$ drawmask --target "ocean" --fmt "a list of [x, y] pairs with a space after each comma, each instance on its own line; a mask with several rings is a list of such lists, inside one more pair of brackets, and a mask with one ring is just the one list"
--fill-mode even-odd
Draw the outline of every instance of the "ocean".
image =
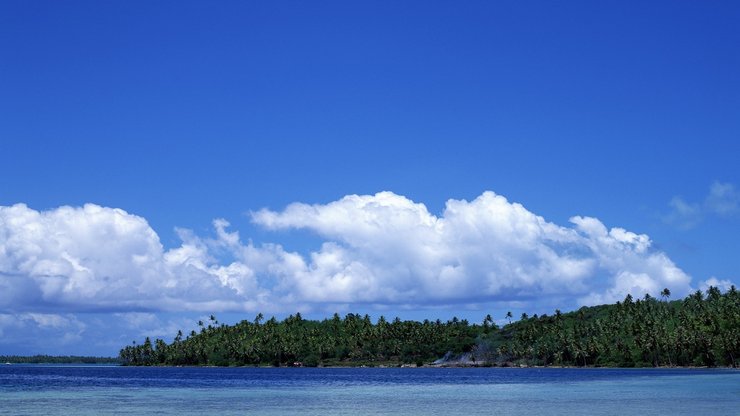
[[43, 365], [1, 365], [0, 370], [0, 415], [282, 415], [321, 416], [344, 415], [590, 415], [740, 415], [740, 371], [728, 369], [578, 369], [538, 368], [200, 368]]

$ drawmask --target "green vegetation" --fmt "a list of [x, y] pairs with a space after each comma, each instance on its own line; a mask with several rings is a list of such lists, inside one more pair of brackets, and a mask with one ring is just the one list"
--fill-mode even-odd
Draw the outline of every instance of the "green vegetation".
[[740, 298], [734, 286], [724, 296], [715, 286], [708, 289], [706, 297], [699, 290], [682, 301], [666, 302], [671, 293], [667, 289], [662, 292], [663, 302], [647, 295], [641, 300], [634, 300], [629, 294], [624, 301], [616, 304], [582, 308], [578, 311], [565, 314], [556, 311], [553, 316], [527, 317], [485, 338], [481, 344], [487, 347], [484, 359], [496, 362], [516, 362], [531, 365], [559, 365], [641, 367], [648, 366], [737, 366], [740, 349]]
[[0, 364], [8, 363], [15, 364], [120, 364], [119, 358], [107, 357], [73, 356], [54, 356], [44, 355], [22, 356], [13, 355], [9, 356], [4, 356], [0, 355]]
[[[498, 328], [489, 314], [479, 325], [455, 318], [446, 322], [386, 320], [383, 316], [373, 325], [369, 316], [350, 314], [320, 321], [304, 320], [299, 313], [280, 321], [273, 318], [267, 320], [260, 314], [252, 321], [244, 321], [232, 326], [220, 324], [213, 315], [207, 325], [199, 321], [200, 333], [193, 331], [186, 337], [180, 332], [171, 344], [147, 338], [142, 344], [127, 346], [120, 351], [120, 361], [127, 365], [206, 365], [225, 366], [260, 365], [289, 366], [349, 365], [376, 365], [428, 364], [445, 355], [447, 364], [482, 365], [653, 366], [737, 366], [740, 352], [740, 299], [734, 285], [725, 295], [713, 286], [705, 294], [699, 291], [680, 301], [667, 302], [670, 290], [661, 291], [662, 301], [648, 295], [637, 301], [630, 296], [615, 304], [583, 308], [574, 312], [530, 317], [523, 313], [520, 320]], [[505, 318], [511, 320], [511, 312]]]
[[153, 344], [148, 337], [143, 344], [129, 346], [121, 350], [120, 357], [124, 363], [135, 365], [269, 365], [282, 366], [297, 363], [308, 366], [327, 365], [377, 365], [383, 363], [422, 363], [436, 359], [448, 351], [463, 352], [471, 350], [481, 329], [463, 320], [454, 319], [445, 323], [427, 321], [421, 322], [396, 320], [389, 322], [382, 317], [374, 325], [369, 316], [350, 314], [341, 319], [336, 313], [331, 319], [320, 321], [304, 320], [300, 314], [292, 315], [279, 323], [274, 317], [264, 322], [260, 313], [253, 322], [243, 321], [233, 326], [219, 325], [213, 315], [207, 326], [199, 321], [200, 333], [192, 332], [185, 340], [180, 332], [170, 345], [158, 339]]

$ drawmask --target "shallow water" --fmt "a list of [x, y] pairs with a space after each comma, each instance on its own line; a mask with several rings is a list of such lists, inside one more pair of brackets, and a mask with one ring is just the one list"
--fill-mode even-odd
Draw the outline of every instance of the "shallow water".
[[495, 368], [428, 369], [368, 368], [345, 369], [269, 368], [147, 368], [92, 366], [13, 366], [0, 367], [0, 415], [129, 415], [148, 414], [171, 415], [323, 415], [625, 415], [740, 415], [740, 372], [732, 370], [675, 369], [517, 369]]

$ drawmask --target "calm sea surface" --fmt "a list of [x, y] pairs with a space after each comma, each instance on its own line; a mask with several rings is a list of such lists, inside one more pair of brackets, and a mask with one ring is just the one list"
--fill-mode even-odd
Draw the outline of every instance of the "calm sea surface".
[[359, 368], [355, 369], [261, 368], [146, 368], [91, 366], [2, 365], [0, 369], [0, 415], [144, 415], [323, 415], [592, 415], [740, 415], [740, 372], [732, 370], [666, 369], [518, 369], [494, 368], [428, 369], [403, 369]]

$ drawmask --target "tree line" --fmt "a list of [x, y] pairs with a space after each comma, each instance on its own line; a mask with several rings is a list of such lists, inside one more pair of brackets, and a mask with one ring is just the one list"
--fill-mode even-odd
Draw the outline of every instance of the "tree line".
[[200, 332], [193, 331], [185, 338], [180, 331], [170, 345], [158, 338], [153, 342], [147, 337], [142, 344], [127, 346], [120, 351], [120, 358], [123, 363], [133, 365], [272, 365], [277, 366], [304, 365], [308, 366], [327, 365], [370, 365], [378, 363], [422, 363], [433, 360], [449, 351], [462, 352], [472, 350], [481, 328], [466, 321], [455, 318], [447, 322], [435, 321], [402, 321], [398, 318], [388, 322], [382, 315], [375, 324], [368, 315], [349, 314], [342, 318], [338, 314], [322, 321], [304, 320], [299, 312], [280, 321], [273, 317], [265, 321], [261, 313], [252, 321], [242, 321], [232, 326], [220, 324], [213, 315], [207, 323], [199, 322]]
[[61, 356], [39, 355], [28, 356], [10, 355], [0, 355], [0, 364], [8, 363], [13, 364], [117, 364], [120, 362], [119, 358], [109, 357], [81, 356]]
[[717, 287], [710, 287], [706, 294], [699, 291], [682, 300], [668, 301], [670, 291], [665, 289], [660, 300], [649, 295], [636, 300], [629, 295], [617, 304], [582, 308], [574, 312], [530, 317], [524, 313], [517, 322], [511, 322], [511, 313], [506, 314], [510, 322], [499, 329], [489, 314], [478, 324], [456, 318], [446, 321], [403, 321], [398, 318], [388, 321], [382, 315], [374, 324], [368, 315], [348, 314], [318, 321], [305, 319], [298, 313], [279, 321], [273, 317], [267, 320], [260, 313], [251, 321], [244, 320], [234, 325], [220, 324], [213, 315], [207, 322], [198, 322], [199, 329], [186, 336], [180, 331], [171, 343], [147, 338], [141, 343], [134, 343], [121, 349], [119, 359], [125, 365], [301, 366], [429, 364], [443, 357], [449, 358], [442, 364], [491, 365], [501, 366], [520, 365], [611, 366], [737, 366], [740, 343], [740, 299], [734, 286], [723, 295]]
[[528, 317], [524, 315], [521, 320], [484, 340], [485, 357], [495, 362], [507, 361], [536, 365], [614, 366], [621, 367], [672, 366], [737, 366], [740, 352], [740, 299], [734, 285], [723, 295], [717, 287], [710, 287], [705, 293], [698, 291], [679, 301], [667, 302], [671, 292], [667, 289], [662, 292], [662, 301], [647, 294], [643, 299], [634, 300], [629, 294], [621, 303], [585, 308], [570, 313]]

